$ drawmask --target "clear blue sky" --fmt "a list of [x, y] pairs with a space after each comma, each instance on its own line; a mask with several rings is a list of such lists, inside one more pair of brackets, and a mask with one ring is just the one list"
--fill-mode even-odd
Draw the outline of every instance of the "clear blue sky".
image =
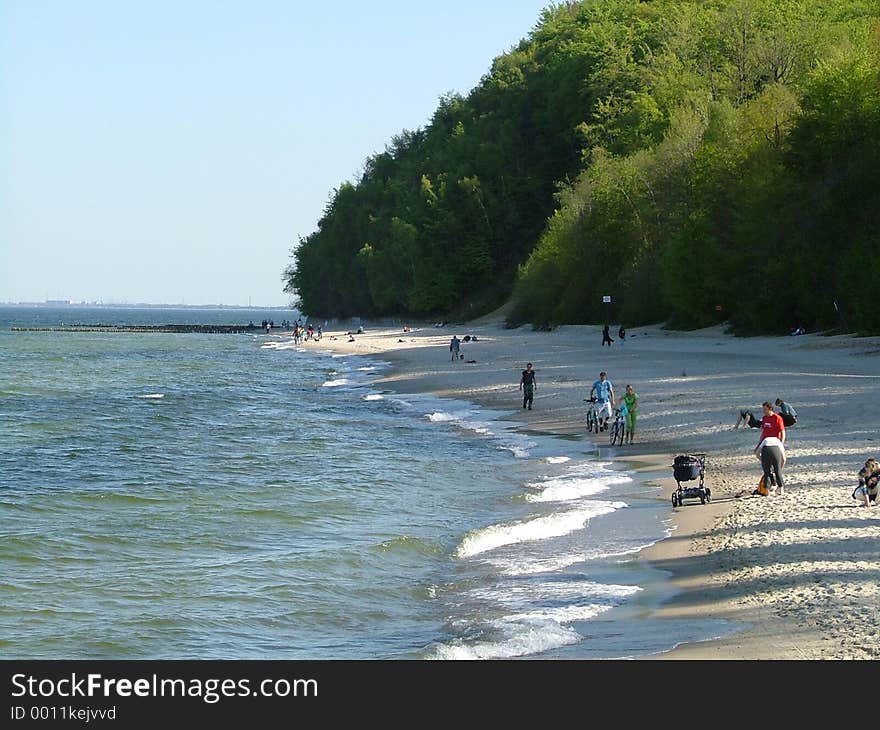
[[0, 0], [0, 302], [55, 300], [286, 306], [282, 275], [297, 240], [313, 232], [333, 191], [344, 181], [358, 179], [366, 158], [384, 150], [394, 134], [427, 125], [443, 93], [468, 93], [489, 69], [492, 61], [530, 33], [548, 3], [541, 0], [448, 0], [442, 3], [338, 0], [330, 3], [267, 1]]

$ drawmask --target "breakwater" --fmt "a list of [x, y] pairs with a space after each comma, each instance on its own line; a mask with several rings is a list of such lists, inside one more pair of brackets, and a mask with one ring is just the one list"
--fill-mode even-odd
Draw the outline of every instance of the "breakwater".
[[[219, 334], [232, 334], [265, 332], [266, 327], [254, 324], [242, 325], [190, 324], [138, 325], [117, 325], [91, 324], [84, 325], [32, 326], [28, 327], [20, 326], [11, 327], [12, 331], [23, 332], [66, 332], [70, 333], [81, 332], [132, 333], [196, 333]], [[286, 327], [275, 327], [271, 330], [288, 331]]]

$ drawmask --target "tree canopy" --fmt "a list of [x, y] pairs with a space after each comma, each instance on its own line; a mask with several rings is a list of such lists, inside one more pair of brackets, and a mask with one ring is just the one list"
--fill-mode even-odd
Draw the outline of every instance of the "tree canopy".
[[[285, 272], [286, 291], [297, 294], [301, 311], [318, 316], [476, 316], [512, 298], [511, 324], [599, 323], [609, 317], [633, 325], [665, 321], [675, 327], [699, 327], [726, 321], [739, 333], [782, 332], [796, 326], [880, 333], [880, 309], [872, 304], [871, 284], [880, 261], [880, 42], [880, 5], [864, 0], [586, 0], [549, 5], [528, 37], [493, 62], [489, 71], [467, 96], [447, 94], [424, 129], [403, 132], [366, 163], [360, 179], [335, 190], [315, 232], [300, 241]], [[612, 295], [612, 312], [601, 297]]]

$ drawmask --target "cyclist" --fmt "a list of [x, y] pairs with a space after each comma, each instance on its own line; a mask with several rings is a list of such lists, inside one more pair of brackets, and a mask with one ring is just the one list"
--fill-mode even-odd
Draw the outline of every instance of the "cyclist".
[[608, 426], [608, 421], [612, 415], [612, 405], [614, 402], [614, 391], [612, 382], [607, 379], [607, 373], [603, 370], [599, 375], [599, 379], [593, 383], [590, 393], [590, 398], [595, 394], [598, 409], [598, 416], [600, 420], [600, 430], [607, 430]]

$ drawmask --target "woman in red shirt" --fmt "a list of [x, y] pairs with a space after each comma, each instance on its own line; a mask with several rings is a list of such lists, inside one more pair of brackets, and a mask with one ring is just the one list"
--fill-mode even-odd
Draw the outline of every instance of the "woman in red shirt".
[[762, 405], [763, 409], [763, 416], [761, 420], [761, 442], [764, 438], [771, 437], [779, 438], [781, 442], [785, 443], [785, 426], [782, 417], [773, 411], [773, 406], [769, 401], [765, 401]]

